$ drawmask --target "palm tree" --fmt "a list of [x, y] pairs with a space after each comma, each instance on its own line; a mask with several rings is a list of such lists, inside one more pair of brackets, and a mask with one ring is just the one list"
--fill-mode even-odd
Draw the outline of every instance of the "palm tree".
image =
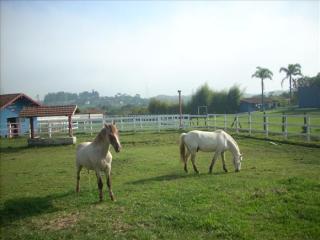
[[260, 78], [261, 80], [262, 95], [261, 96], [262, 107], [262, 111], [264, 111], [264, 79], [265, 79], [269, 78], [271, 81], [273, 74], [269, 69], [260, 67], [258, 66], [256, 69], [255, 73], [251, 76], [253, 77]]
[[279, 72], [281, 73], [282, 71], [286, 73], [285, 79], [284, 77], [281, 82], [281, 86], [283, 86], [284, 81], [287, 79], [289, 79], [289, 83], [290, 97], [290, 103], [292, 100], [292, 84], [295, 88], [297, 84], [296, 79], [292, 78], [295, 76], [302, 76], [301, 71], [301, 65], [297, 63], [298, 64], [289, 64], [288, 67], [289, 68], [281, 67]]

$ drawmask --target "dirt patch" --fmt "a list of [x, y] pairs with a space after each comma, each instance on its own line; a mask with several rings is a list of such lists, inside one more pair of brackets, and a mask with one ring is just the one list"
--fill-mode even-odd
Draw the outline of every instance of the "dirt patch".
[[58, 216], [46, 223], [44, 227], [43, 225], [43, 230], [61, 230], [69, 228], [72, 228], [79, 220], [79, 213], [72, 213], [66, 215]]
[[112, 226], [113, 231], [117, 233], [125, 232], [129, 231], [132, 227], [132, 226], [124, 222], [119, 219], [115, 219], [117, 220], [113, 221]]

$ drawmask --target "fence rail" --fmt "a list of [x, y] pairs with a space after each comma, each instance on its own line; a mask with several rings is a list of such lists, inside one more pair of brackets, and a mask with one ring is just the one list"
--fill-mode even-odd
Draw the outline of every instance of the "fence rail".
[[[180, 115], [157, 115], [119, 116], [106, 116], [98, 115], [93, 117], [87, 116], [80, 116], [74, 115], [72, 125], [74, 134], [81, 133], [86, 133], [95, 134], [103, 127], [104, 123], [110, 123], [115, 121], [120, 131], [132, 131], [136, 132], [143, 131], [154, 131], [173, 130], [182, 128], [186, 130], [195, 129], [205, 129], [209, 130], [222, 129], [239, 133], [243, 133], [251, 135], [261, 134], [268, 138], [271, 135], [278, 135], [285, 139], [296, 137], [302, 138], [306, 141], [320, 141], [320, 115], [309, 115], [305, 114], [301, 115], [265, 114], [260, 113], [250, 114], [246, 113], [244, 114], [219, 114], [197, 115], [182, 115], [181, 121], [182, 125], [180, 127]], [[52, 137], [53, 135], [68, 134], [68, 121], [66, 117], [52, 118], [39, 118], [36, 128], [36, 134], [42, 136], [47, 136]]]

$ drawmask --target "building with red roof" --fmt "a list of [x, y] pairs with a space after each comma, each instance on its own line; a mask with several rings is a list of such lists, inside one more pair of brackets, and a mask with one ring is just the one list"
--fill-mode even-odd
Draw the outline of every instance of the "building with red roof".
[[[22, 93], [16, 93], [14, 94], [8, 94], [0, 95], [0, 137], [9, 137], [21, 135], [28, 133], [30, 124], [29, 119], [20, 118], [20, 113], [24, 107], [37, 107], [42, 105], [28, 96]], [[34, 124], [36, 124], [36, 119], [34, 119]]]

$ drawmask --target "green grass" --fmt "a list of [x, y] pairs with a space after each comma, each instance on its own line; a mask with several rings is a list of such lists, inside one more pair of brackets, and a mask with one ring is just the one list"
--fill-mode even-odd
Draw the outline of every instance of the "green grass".
[[[29, 148], [25, 147], [26, 139], [1, 139], [1, 198], [0, 207], [2, 239], [320, 239], [320, 148], [312, 148], [283, 144], [274, 145], [267, 141], [236, 137], [244, 157], [241, 173], [235, 173], [231, 163], [230, 154], [227, 154], [228, 173], [223, 173], [221, 161], [217, 162], [212, 175], [207, 174], [211, 157], [209, 153], [197, 153], [197, 164], [201, 173], [196, 175], [189, 164], [189, 174], [183, 173], [183, 166], [179, 161], [178, 146], [179, 132], [162, 132], [160, 133], [122, 133], [121, 138], [123, 149], [119, 154], [113, 153], [113, 188], [117, 201], [111, 203], [106, 193], [104, 202], [99, 203], [95, 176], [93, 172], [83, 171], [81, 177], [81, 191], [79, 195], [74, 192], [75, 184], [74, 158], [76, 146]], [[78, 142], [90, 140], [90, 136], [80, 135]]]

